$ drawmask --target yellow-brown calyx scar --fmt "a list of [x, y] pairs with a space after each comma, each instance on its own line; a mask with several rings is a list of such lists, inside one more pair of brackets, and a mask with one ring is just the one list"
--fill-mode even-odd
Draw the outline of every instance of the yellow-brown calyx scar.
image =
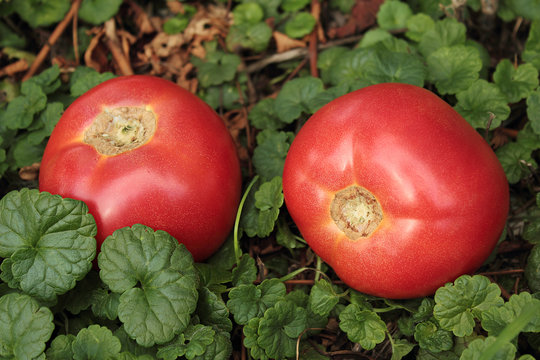
[[108, 109], [100, 113], [84, 133], [84, 142], [94, 147], [101, 155], [117, 155], [127, 151], [132, 150], [141, 146], [148, 142], [155, 132], [157, 125], [155, 113], [140, 107], [118, 107], [113, 109]]
[[366, 189], [360, 186], [354, 185], [346, 188], [336, 193], [330, 208], [330, 213], [332, 218], [340, 230], [344, 232], [346, 236], [353, 240], [368, 237], [376, 230], [383, 218], [383, 211], [378, 201], [373, 194]]

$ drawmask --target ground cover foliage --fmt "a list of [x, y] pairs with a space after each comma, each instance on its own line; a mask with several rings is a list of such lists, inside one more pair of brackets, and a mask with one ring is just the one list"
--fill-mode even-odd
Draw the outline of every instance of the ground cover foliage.
[[[540, 2], [533, 0], [467, 1], [289, 0], [205, 1], [65, 0], [0, 0], [0, 276], [0, 359], [379, 359], [533, 359], [540, 355], [540, 178], [537, 161], [540, 147]], [[387, 81], [411, 83], [433, 90], [467, 119], [492, 146], [504, 168], [511, 187], [511, 209], [505, 231], [496, 250], [476, 275], [465, 275], [439, 289], [433, 297], [402, 301], [370, 297], [348, 288], [309, 250], [286, 211], [280, 178], [288, 148], [304, 121], [324, 104], [341, 95], [368, 85]], [[114, 76], [147, 73], [169, 79], [197, 94], [221, 115], [235, 140], [243, 167], [245, 193], [234, 231], [222, 249], [205, 263], [194, 263], [188, 251], [167, 233], [138, 225], [118, 231], [106, 240], [98, 257], [99, 272], [91, 267], [96, 254], [96, 225], [83, 202], [37, 192], [39, 164], [47, 139], [66, 106], [88, 89]]]

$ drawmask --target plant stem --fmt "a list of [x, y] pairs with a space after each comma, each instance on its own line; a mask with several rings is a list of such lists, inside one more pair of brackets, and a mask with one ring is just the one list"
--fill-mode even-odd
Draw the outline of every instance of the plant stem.
[[247, 187], [243, 195], [238, 208], [235, 221], [233, 233], [234, 250], [237, 264], [241, 256], [242, 256], [242, 252], [240, 248], [239, 238], [238, 233], [240, 220], [243, 207], [249, 193], [254, 185], [257, 181], [259, 176], [255, 175]]
[[496, 353], [503, 348], [506, 344], [511, 342], [528, 324], [530, 322], [537, 310], [537, 308], [534, 303], [528, 303], [523, 307], [521, 312], [519, 316], [512, 322], [505, 327], [500, 334], [496, 337], [496, 341], [480, 356], [479, 360], [487, 360], [495, 358]]

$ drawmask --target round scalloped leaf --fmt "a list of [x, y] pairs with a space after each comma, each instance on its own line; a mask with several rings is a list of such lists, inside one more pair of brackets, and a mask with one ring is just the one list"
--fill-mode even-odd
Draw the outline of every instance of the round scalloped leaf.
[[116, 231], [104, 241], [98, 259], [101, 280], [113, 291], [121, 294], [118, 309], [118, 315], [127, 333], [141, 345], [146, 347], [167, 342], [187, 328], [192, 314], [196, 308], [198, 296], [198, 279], [192, 257], [188, 250], [168, 233], [159, 230], [155, 232], [147, 226], [136, 224], [132, 228], [127, 227]]
[[482, 68], [482, 61], [479, 53], [477, 49], [471, 46], [459, 45], [448, 47], [443, 47], [431, 53], [427, 58], [428, 72], [429, 80], [435, 84], [440, 94], [453, 94], [468, 89], [479, 76], [480, 71]]
[[339, 315], [340, 322], [339, 327], [346, 332], [348, 337], [351, 341], [359, 343], [364, 349], [369, 350], [373, 349], [378, 344], [384, 340], [386, 336], [386, 325], [374, 311], [362, 309], [358, 304], [349, 304]]
[[118, 11], [123, 0], [84, 0], [81, 4], [78, 14], [79, 18], [91, 24], [98, 25], [103, 23], [107, 20], [113, 17]]
[[90, 325], [89, 327], [79, 331], [71, 346], [73, 351], [73, 360], [99, 359], [110, 359], [119, 354], [121, 350], [121, 341], [106, 327], [98, 325]]
[[8, 265], [2, 264], [3, 277], [5, 272], [9, 274], [10, 282], [26, 293], [44, 301], [55, 301], [57, 296], [75, 287], [76, 281], [81, 280], [91, 268], [96, 251], [96, 223], [83, 202], [25, 188], [19, 191], [12, 191], [0, 200], [0, 255]]
[[412, 16], [412, 11], [409, 5], [406, 3], [394, 0], [389, 0], [391, 1], [386, 1], [381, 5], [377, 14], [377, 22], [380, 27], [385, 30], [393, 30], [402, 29], [406, 28], [407, 24], [407, 20]]
[[27, 295], [16, 293], [11, 293], [0, 297], [0, 359], [34, 359], [41, 355], [45, 349], [45, 344], [49, 339], [54, 329], [53, 318], [53, 314], [48, 308], [42, 307], [34, 299]]
[[13, 6], [16, 13], [33, 28], [49, 26], [61, 21], [70, 8], [70, 0], [50, 0], [46, 1], [38, 0], [29, 0], [23, 1], [19, 0], [17, 1], [13, 1]]
[[455, 280], [453, 284], [449, 283], [437, 290], [435, 296], [434, 316], [439, 322], [443, 329], [453, 332], [455, 336], [461, 337], [471, 335], [475, 324], [475, 318], [481, 318], [482, 313], [492, 307], [501, 306], [503, 301], [499, 287], [493, 283], [486, 277], [478, 275], [463, 275]]
[[286, 22], [285, 27], [285, 34], [290, 37], [296, 39], [301, 38], [306, 35], [310, 33], [313, 29], [316, 23], [316, 19], [308, 12], [299, 12]]
[[499, 62], [493, 75], [493, 80], [501, 90], [507, 97], [509, 103], [514, 103], [530, 95], [534, 89], [538, 87], [539, 82], [538, 77], [538, 70], [530, 63], [514, 66], [508, 59], [504, 59]]
[[456, 94], [458, 101], [454, 109], [460, 113], [473, 127], [485, 129], [488, 125], [490, 129], [495, 129], [509, 116], [510, 112], [506, 97], [494, 83], [490, 83], [482, 79], [478, 79], [467, 89]]

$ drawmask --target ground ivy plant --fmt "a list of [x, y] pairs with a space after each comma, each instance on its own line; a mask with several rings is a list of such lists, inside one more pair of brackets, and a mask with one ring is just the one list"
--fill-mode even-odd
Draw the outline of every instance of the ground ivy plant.
[[[167, 233], [138, 224], [118, 230], [106, 239], [96, 258], [96, 224], [85, 203], [31, 189], [35, 183], [13, 186], [11, 181], [19, 168], [39, 162], [48, 137], [65, 108], [81, 93], [116, 75], [82, 66], [67, 69], [53, 64], [25, 82], [1, 81], [0, 116], [0, 176], [13, 192], [3, 188], [0, 208], [0, 359], [229, 359], [234, 352], [253, 359], [326, 359], [333, 355], [330, 343], [340, 340], [343, 348], [356, 355], [374, 358], [409, 359], [534, 359], [540, 352], [540, 182], [538, 172], [540, 141], [540, 7], [530, 1], [502, 0], [491, 20], [503, 29], [516, 29], [515, 37], [523, 47], [513, 53], [494, 54], [495, 45], [472, 26], [482, 15], [482, 1], [470, 0], [460, 6], [449, 0], [384, 1], [376, 18], [358, 41], [319, 48], [316, 65], [318, 76], [302, 68], [301, 59], [286, 60], [267, 71], [272, 74], [250, 105], [246, 104], [255, 74], [244, 71], [249, 62], [271, 54], [274, 31], [303, 42], [318, 25], [308, 0], [245, 0], [229, 2], [233, 22], [224, 39], [207, 39], [203, 44], [205, 57], [190, 57], [198, 84], [198, 95], [219, 112], [244, 109], [253, 135], [249, 156], [250, 171], [245, 171], [245, 190], [231, 237], [215, 255], [204, 263], [194, 263], [188, 251]], [[368, 296], [348, 288], [311, 252], [296, 229], [284, 205], [281, 179], [284, 161], [296, 133], [309, 116], [334, 98], [368, 85], [389, 81], [413, 84], [430, 89], [454, 107], [493, 146], [511, 185], [512, 209], [502, 242], [518, 243], [527, 250], [518, 256], [492, 255], [484, 269], [523, 266], [516, 284], [516, 273], [464, 275], [438, 289], [432, 297], [398, 301]], [[0, 1], [2, 19], [16, 19], [34, 30], [58, 24], [69, 10], [71, 1]], [[78, 17], [85, 24], [98, 25], [118, 14], [122, 1], [83, 0]], [[0, 43], [3, 53], [17, 58], [36, 58], [25, 48], [30, 40], [2, 21], [0, 25]], [[181, 33], [197, 12], [196, 3], [183, 3], [184, 11], [164, 20], [163, 31], [171, 35]], [[327, 0], [328, 10], [347, 16], [354, 12], [354, 0]], [[301, 266], [299, 259], [307, 259], [315, 266]], [[247, 134], [238, 141], [248, 143]]]

